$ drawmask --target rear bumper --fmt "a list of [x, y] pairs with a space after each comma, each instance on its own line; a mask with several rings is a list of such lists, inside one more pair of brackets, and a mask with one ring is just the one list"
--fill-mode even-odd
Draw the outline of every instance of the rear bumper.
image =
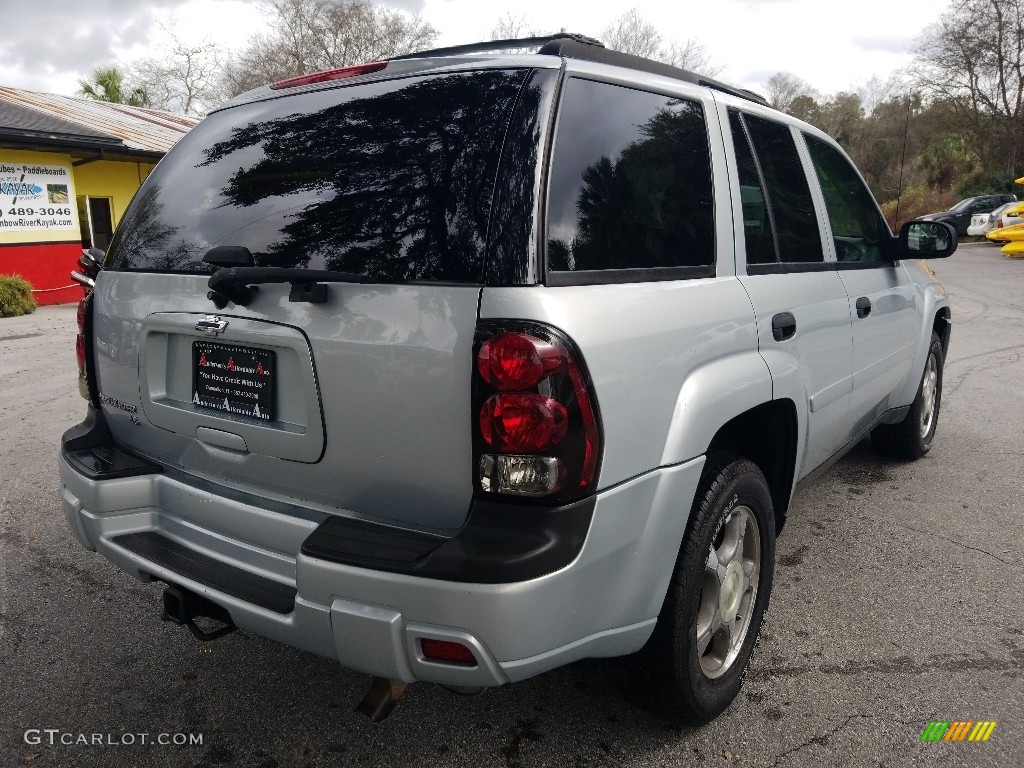
[[[316, 549], [302, 546], [320, 526], [323, 518], [252, 500], [184, 475], [156, 473], [96, 480], [63, 454], [60, 459], [62, 505], [72, 531], [85, 548], [97, 551], [136, 578], [180, 585], [227, 609], [236, 626], [298, 648], [332, 658], [357, 671], [404, 681], [425, 680], [453, 685], [492, 686], [522, 679], [582, 658], [621, 655], [638, 650], [649, 637], [661, 606], [702, 469], [703, 458], [649, 473], [597, 495], [583, 545], [568, 565], [536, 578], [506, 583], [485, 583], [437, 578], [331, 561], [308, 553]], [[435, 663], [422, 657], [420, 639], [454, 640], [472, 649], [478, 663], [474, 667]], [[295, 594], [292, 605], [282, 604], [282, 596]], [[273, 593], [275, 602], [259, 597]]]

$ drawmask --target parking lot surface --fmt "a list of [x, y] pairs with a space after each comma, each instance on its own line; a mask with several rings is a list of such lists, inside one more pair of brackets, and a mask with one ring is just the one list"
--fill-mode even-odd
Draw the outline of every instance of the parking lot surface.
[[[43, 308], [29, 316], [0, 322], [0, 766], [559, 766], [1024, 766], [1024, 606], [1024, 261], [1010, 261], [988, 244], [967, 245], [932, 266], [951, 293], [953, 324], [938, 431], [932, 451], [917, 464], [880, 459], [866, 442], [798, 493], [779, 544], [774, 593], [762, 637], [740, 696], [724, 715], [700, 729], [676, 729], [646, 709], [626, 661], [590, 660], [475, 697], [460, 697], [433, 685], [415, 684], [390, 719], [374, 724], [353, 710], [370, 681], [329, 661], [241, 632], [211, 644], [198, 643], [185, 629], [159, 622], [160, 585], [139, 584], [73, 540], [60, 511], [56, 459], [60, 434], [85, 413], [76, 385], [74, 306]], [[931, 721], [996, 721], [989, 741], [923, 743], [919, 737]]]

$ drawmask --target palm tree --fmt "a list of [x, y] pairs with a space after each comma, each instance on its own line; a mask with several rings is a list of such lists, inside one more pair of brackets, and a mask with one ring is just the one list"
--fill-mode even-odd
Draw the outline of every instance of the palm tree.
[[78, 81], [80, 87], [79, 94], [93, 100], [135, 106], [144, 107], [149, 105], [150, 99], [144, 88], [136, 86], [126, 93], [124, 83], [124, 74], [115, 66], [108, 67], [98, 67], [94, 69], [88, 80], [83, 79]]

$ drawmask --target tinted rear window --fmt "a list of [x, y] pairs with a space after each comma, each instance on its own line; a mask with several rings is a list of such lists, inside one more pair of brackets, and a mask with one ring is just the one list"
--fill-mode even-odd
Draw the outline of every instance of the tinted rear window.
[[401, 79], [296, 95], [236, 107], [210, 116], [183, 138], [143, 185], [118, 228], [106, 264], [115, 269], [187, 272], [212, 272], [201, 258], [214, 246], [244, 246], [252, 252], [256, 266], [325, 269], [356, 273], [380, 280], [431, 280], [453, 282], [481, 281], [488, 222], [499, 156], [510, 110], [529, 71], [486, 71]]
[[552, 165], [548, 207], [547, 267], [553, 271], [626, 270], [709, 266], [714, 264], [714, 227], [711, 164], [707, 130], [702, 106], [698, 102], [597, 82], [570, 78], [565, 90]]

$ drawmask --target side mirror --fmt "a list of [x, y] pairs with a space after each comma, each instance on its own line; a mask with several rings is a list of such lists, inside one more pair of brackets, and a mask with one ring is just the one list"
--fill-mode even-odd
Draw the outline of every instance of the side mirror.
[[898, 240], [898, 258], [946, 258], [953, 254], [957, 248], [958, 243], [955, 229], [950, 225], [942, 222], [924, 221], [912, 221], [904, 224], [901, 228]]

